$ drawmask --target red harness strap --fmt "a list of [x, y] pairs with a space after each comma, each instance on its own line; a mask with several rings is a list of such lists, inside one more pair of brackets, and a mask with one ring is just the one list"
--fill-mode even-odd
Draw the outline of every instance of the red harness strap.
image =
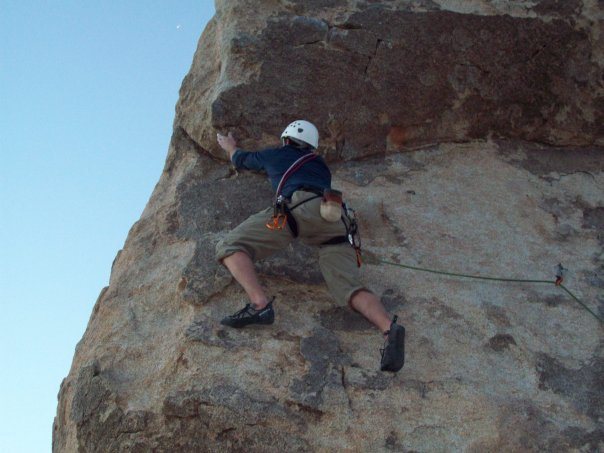
[[283, 175], [278, 185], [276, 192], [275, 198], [278, 198], [285, 183], [290, 176], [298, 170], [306, 163], [311, 161], [318, 157], [318, 155], [314, 153], [309, 153], [297, 159], [286, 171]]

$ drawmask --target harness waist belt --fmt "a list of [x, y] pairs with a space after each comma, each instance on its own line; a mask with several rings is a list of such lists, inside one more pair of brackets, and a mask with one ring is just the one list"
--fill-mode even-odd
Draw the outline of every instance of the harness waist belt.
[[330, 245], [337, 245], [343, 243], [349, 243], [348, 237], [344, 236], [337, 236], [333, 238], [322, 243], [321, 242], [321, 246]]
[[314, 193], [314, 194], [322, 196], [323, 194], [323, 189], [318, 188], [309, 186], [304, 186], [297, 189], [295, 190], [297, 190]]

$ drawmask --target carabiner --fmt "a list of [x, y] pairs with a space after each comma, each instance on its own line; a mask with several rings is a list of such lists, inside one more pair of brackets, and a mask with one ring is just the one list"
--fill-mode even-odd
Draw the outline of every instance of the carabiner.
[[280, 213], [271, 217], [267, 223], [266, 222], [266, 227], [271, 230], [280, 230], [284, 228], [287, 223], [287, 215], [282, 213]]
[[567, 271], [567, 269], [563, 267], [561, 263], [559, 263], [556, 268], [556, 279], [555, 284], [556, 286], [560, 286], [562, 284]]

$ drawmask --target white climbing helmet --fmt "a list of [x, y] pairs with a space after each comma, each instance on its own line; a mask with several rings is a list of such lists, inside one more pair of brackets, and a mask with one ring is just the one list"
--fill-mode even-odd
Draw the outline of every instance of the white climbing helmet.
[[319, 134], [317, 128], [310, 122], [303, 120], [296, 120], [288, 125], [283, 132], [280, 139], [290, 138], [298, 142], [302, 142], [316, 149], [318, 146]]

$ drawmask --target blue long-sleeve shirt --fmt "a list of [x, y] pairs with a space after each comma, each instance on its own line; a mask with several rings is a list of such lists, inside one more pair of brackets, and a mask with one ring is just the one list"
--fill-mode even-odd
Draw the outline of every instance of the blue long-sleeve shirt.
[[[249, 152], [237, 149], [232, 157], [232, 161], [236, 168], [266, 172], [274, 191], [276, 191], [282, 176], [297, 159], [311, 152], [307, 149], [301, 149], [287, 145], [282, 147], [254, 152]], [[331, 187], [331, 173], [323, 158], [320, 156], [306, 163], [290, 176], [283, 186], [281, 194], [289, 199], [296, 190], [304, 187], [321, 190]]]

